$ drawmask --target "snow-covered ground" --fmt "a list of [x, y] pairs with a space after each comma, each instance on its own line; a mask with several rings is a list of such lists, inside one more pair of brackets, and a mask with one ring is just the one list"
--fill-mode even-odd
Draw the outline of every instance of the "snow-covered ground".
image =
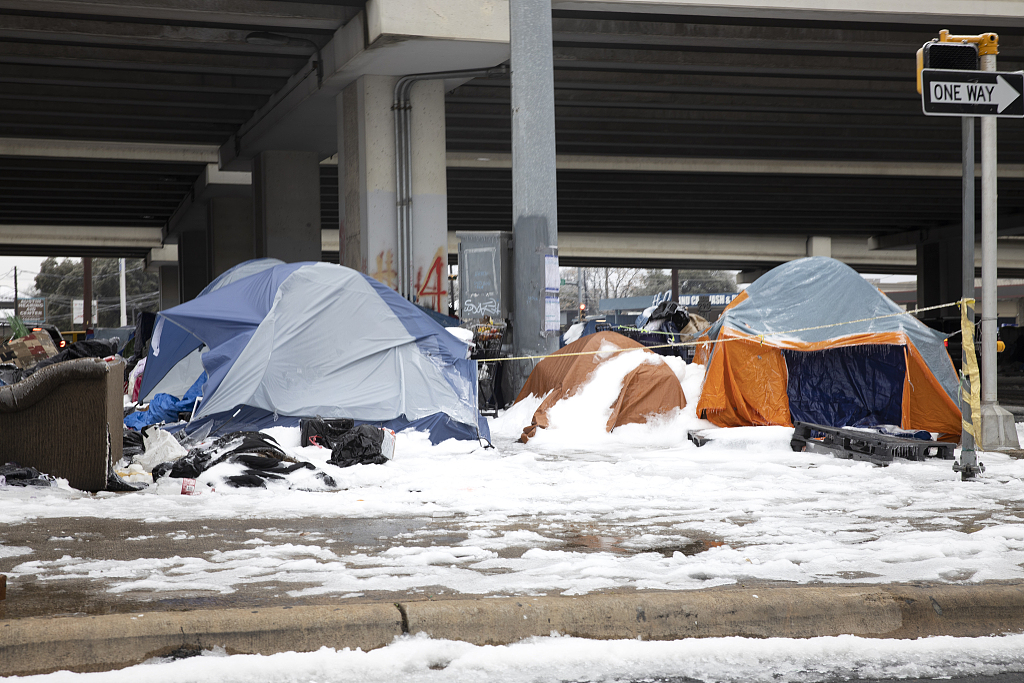
[[[612, 588], [693, 589], [753, 580], [841, 583], [906, 581], [971, 582], [1024, 577], [1024, 462], [994, 452], [981, 457], [989, 470], [976, 482], [961, 482], [948, 461], [898, 462], [887, 468], [789, 450], [789, 428], [720, 429], [715, 441], [699, 449], [686, 440], [686, 429], [711, 427], [693, 414], [704, 369], [672, 362], [690, 404], [681, 412], [606, 434], [607, 407], [620, 379], [642, 359], [624, 354], [598, 371], [586, 389], [550, 412], [551, 426], [523, 445], [515, 441], [541, 399], [525, 401], [491, 422], [494, 449], [455, 440], [432, 447], [422, 434], [399, 433], [394, 461], [378, 466], [332, 467], [327, 450], [299, 447], [298, 429], [270, 430], [290, 454], [314, 463], [338, 481], [337, 491], [209, 489], [201, 477], [198, 496], [180, 496], [180, 482], [166, 482], [141, 493], [88, 495], [65, 488], [0, 490], [0, 520], [9, 525], [40, 518], [95, 517], [150, 521], [253, 520], [246, 547], [187, 555], [116, 560], [90, 557], [88, 544], [58, 560], [36, 560], [30, 547], [0, 545], [0, 557], [16, 560], [10, 579], [33, 575], [40, 581], [98, 578], [111, 592], [150, 595], [183, 590], [225, 595], [246, 584], [271, 581], [294, 585], [293, 596], [355, 597], [374, 590], [492, 595], [580, 594]], [[408, 636], [381, 650], [224, 657], [215, 654], [174, 662], [157, 662], [107, 674], [51, 674], [38, 680], [258, 681], [515, 681], [608, 680], [668, 676], [727, 681], [813, 681], [850, 677], [950, 676], [1024, 670], [1024, 637], [890, 641], [849, 637], [790, 640], [713, 639], [670, 642], [593, 642], [555, 636], [494, 648]], [[281, 538], [277, 525], [313, 517], [430, 519], [430, 524], [344, 553], [329, 534], [308, 534], [301, 545]]]
[[[9, 572], [12, 580], [31, 574], [40, 580], [103, 577], [113, 593], [194, 590], [229, 594], [242, 584], [274, 580], [297, 586], [291, 595], [357, 596], [366, 591], [440, 591], [479, 595], [579, 594], [612, 588], [694, 589], [754, 580], [799, 582], [977, 581], [1024, 578], [1024, 462], [996, 453], [982, 455], [988, 471], [976, 482], [961, 482], [948, 461], [898, 462], [886, 468], [789, 449], [790, 429], [769, 427], [720, 430], [715, 441], [699, 449], [686, 439], [686, 428], [711, 426], [693, 414], [703, 368], [677, 365], [689, 403], [685, 410], [645, 425], [627, 425], [608, 435], [604, 430], [610, 388], [635, 365], [622, 356], [598, 371], [588, 388], [550, 411], [551, 426], [523, 445], [515, 441], [539, 401], [523, 401], [492, 422], [494, 449], [455, 440], [432, 447], [421, 433], [400, 433], [393, 462], [340, 469], [326, 463], [330, 451], [298, 445], [298, 429], [270, 430], [291, 454], [311, 461], [339, 481], [340, 491], [207, 489], [200, 477], [201, 496], [183, 496], [176, 481], [140, 493], [87, 495], [67, 489], [4, 489], [0, 495], [0, 519], [9, 524], [41, 517], [95, 517], [159, 521], [253, 519], [249, 547], [187, 556], [118, 560], [90, 558], [87, 546], [58, 560], [34, 559], [30, 547], [0, 547], [0, 557], [24, 559]], [[310, 517], [429, 518], [430, 527], [379, 540], [378, 545], [335, 553], [336, 539], [314, 533], [299, 546], [274, 534], [275, 521]]]
[[846, 636], [799, 640], [722, 638], [659, 642], [621, 641], [592, 641], [558, 636], [530, 639], [508, 646], [474, 646], [466, 643], [415, 637], [398, 638], [391, 646], [369, 652], [327, 649], [301, 654], [291, 652], [268, 656], [246, 655], [225, 656], [222, 652], [207, 652], [202, 656], [171, 662], [156, 660], [115, 672], [80, 674], [65, 672], [16, 679], [25, 683], [135, 683], [140, 680], [149, 683], [338, 683], [347, 682], [370, 683], [478, 683], [489, 680], [504, 683], [561, 683], [565, 681], [646, 681], [690, 679], [719, 683], [802, 683], [871, 678], [944, 678], [1024, 671], [1024, 635], [967, 639], [943, 637], [907, 641], [868, 639]]

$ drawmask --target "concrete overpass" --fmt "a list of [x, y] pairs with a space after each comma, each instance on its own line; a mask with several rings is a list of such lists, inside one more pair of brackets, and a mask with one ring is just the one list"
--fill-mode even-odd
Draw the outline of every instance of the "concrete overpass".
[[[170, 263], [173, 244], [186, 298], [231, 263], [263, 253], [286, 259], [334, 257], [387, 279], [386, 254], [395, 246], [394, 138], [391, 107], [394, 83], [405, 74], [494, 67], [508, 59], [507, 3], [501, 0], [336, 0], [332, 2], [225, 0], [200, 6], [186, 0], [0, 0], [0, 77], [6, 96], [0, 104], [6, 137], [0, 142], [0, 254], [150, 256], [153, 264]], [[829, 253], [864, 271], [911, 273], [956, 262], [959, 219], [959, 120], [923, 117], [913, 81], [913, 52], [940, 29], [1000, 33], [1000, 70], [1024, 68], [1024, 2], [1014, 0], [873, 2], [826, 0], [684, 2], [680, 0], [553, 0], [560, 251], [562, 264], [732, 267], [756, 272], [807, 253]], [[512, 228], [508, 78], [454, 78], [417, 84], [412, 91], [415, 269], [427, 268], [438, 249], [450, 253], [452, 232]], [[1000, 122], [1000, 274], [1024, 276], [1019, 234], [1024, 226], [1024, 122]]]

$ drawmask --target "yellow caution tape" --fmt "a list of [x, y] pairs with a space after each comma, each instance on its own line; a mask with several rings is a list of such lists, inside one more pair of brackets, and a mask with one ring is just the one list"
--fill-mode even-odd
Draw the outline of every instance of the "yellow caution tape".
[[961, 312], [961, 325], [963, 354], [966, 366], [961, 370], [967, 384], [966, 388], [961, 384], [961, 397], [970, 407], [970, 421], [964, 414], [963, 421], [963, 430], [974, 437], [975, 443], [979, 442], [979, 436], [976, 425], [981, 415], [980, 383], [980, 374], [974, 342], [974, 299], [965, 299], [958, 302]]

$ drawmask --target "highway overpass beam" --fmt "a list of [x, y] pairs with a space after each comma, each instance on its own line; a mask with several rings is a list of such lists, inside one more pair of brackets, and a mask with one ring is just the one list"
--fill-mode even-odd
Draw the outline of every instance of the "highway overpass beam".
[[320, 191], [320, 158], [315, 152], [271, 150], [257, 154], [253, 163], [253, 214], [255, 231], [254, 256], [276, 258], [286, 262], [319, 261], [321, 256]]
[[[369, 75], [354, 80], [338, 97], [339, 194], [341, 217], [341, 263], [366, 273], [392, 288], [398, 288], [398, 239], [395, 128], [393, 106], [396, 77]], [[446, 311], [447, 216], [446, 136], [443, 80], [423, 80], [413, 85], [410, 95], [411, 109], [411, 137], [408, 144], [411, 167], [412, 249], [411, 288], [415, 301], [436, 311]]]

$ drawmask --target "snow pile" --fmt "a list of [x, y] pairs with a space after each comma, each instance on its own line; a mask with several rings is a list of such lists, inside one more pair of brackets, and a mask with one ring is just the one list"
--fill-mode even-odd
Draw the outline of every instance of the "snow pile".
[[477, 683], [484, 680], [506, 683], [559, 683], [563, 681], [627, 681], [691, 679], [727, 683], [821, 682], [857, 678], [884, 679], [982, 676], [1024, 671], [1024, 635], [966, 639], [942, 637], [913, 640], [885, 640], [847, 636], [812, 638], [803, 640], [779, 639], [714, 638], [659, 642], [587, 640], [556, 636], [530, 639], [508, 646], [476, 646], [462, 642], [413, 637], [398, 638], [390, 646], [369, 652], [323, 648], [316, 652], [226, 656], [222, 651], [204, 652], [202, 656], [175, 661], [157, 659], [119, 671], [82, 674], [64, 672], [18, 679], [50, 683], [102, 681], [106, 683], [145, 681], [149, 683], [248, 683], [255, 681], [270, 683], [368, 683], [402, 681], [406, 683]]

